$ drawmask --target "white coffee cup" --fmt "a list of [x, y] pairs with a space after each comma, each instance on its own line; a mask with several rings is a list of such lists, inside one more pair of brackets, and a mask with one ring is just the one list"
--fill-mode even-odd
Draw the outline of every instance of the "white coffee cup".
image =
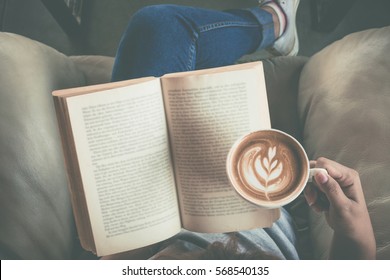
[[274, 129], [268, 129], [250, 132], [236, 141], [231, 148], [228, 155], [226, 164], [228, 177], [232, 185], [241, 196], [250, 202], [262, 207], [269, 208], [277, 208], [285, 205], [291, 202], [301, 194], [307, 183], [312, 181], [315, 174], [320, 172], [327, 173], [326, 169], [318, 168], [310, 169], [310, 163], [307, 155], [300, 142], [290, 135], [282, 131]]

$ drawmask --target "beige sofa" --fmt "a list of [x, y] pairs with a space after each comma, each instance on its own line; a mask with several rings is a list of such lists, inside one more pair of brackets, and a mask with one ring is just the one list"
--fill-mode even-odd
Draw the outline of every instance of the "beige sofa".
[[[95, 258], [80, 248], [74, 223], [67, 186], [67, 182], [56, 118], [51, 95], [51, 90], [98, 83], [109, 82], [114, 58], [95, 56], [68, 57], [47, 46], [15, 34], [0, 33], [0, 221], [0, 259], [75, 259]], [[304, 143], [310, 157], [326, 156], [356, 169], [360, 172], [377, 240], [379, 259], [390, 259], [390, 176], [388, 169], [390, 165], [390, 56], [390, 27], [374, 30], [370, 30], [351, 35], [337, 42], [310, 58], [298, 57], [283, 57], [264, 61], [265, 72], [273, 127], [280, 129], [292, 134]], [[301, 197], [289, 207], [292, 212], [300, 229], [301, 253], [303, 258], [327, 259], [328, 247], [332, 234], [323, 217], [310, 211]]]

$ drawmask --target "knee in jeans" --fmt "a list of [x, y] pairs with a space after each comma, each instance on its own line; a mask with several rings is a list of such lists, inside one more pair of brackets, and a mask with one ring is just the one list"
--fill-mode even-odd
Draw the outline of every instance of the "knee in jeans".
[[179, 24], [180, 26], [180, 13], [176, 5], [163, 4], [161, 5], [156, 5], [146, 6], [137, 11], [133, 16], [130, 23], [132, 28], [136, 28], [140, 30], [144, 33], [149, 34], [155, 32], [171, 32], [176, 29]]

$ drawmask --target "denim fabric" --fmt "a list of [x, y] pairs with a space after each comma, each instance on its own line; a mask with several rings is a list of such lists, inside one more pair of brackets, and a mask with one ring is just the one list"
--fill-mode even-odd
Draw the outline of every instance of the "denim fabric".
[[249, 9], [240, 9], [221, 11], [174, 5], [156, 5], [154, 6], [146, 6], [133, 15], [121, 39], [117, 53], [112, 76], [112, 81], [149, 76], [154, 76], [158, 77], [168, 73], [185, 71], [215, 67], [233, 64], [241, 56], [271, 45], [275, 39], [271, 14], [257, 7]]
[[[291, 216], [283, 207], [281, 210], [281, 217], [275, 222], [271, 228], [259, 228], [251, 230], [238, 232], [236, 235], [239, 248], [239, 252], [244, 253], [250, 250], [260, 250], [280, 259], [295, 260], [300, 258], [296, 248], [297, 239], [295, 233], [294, 224]], [[207, 246], [216, 241], [225, 243], [230, 239], [229, 234], [223, 233], [198, 233], [182, 230], [183, 231], [164, 244], [156, 254], [151, 258], [157, 259], [163, 256], [174, 256], [178, 257], [183, 254], [200, 250], [204, 250]]]

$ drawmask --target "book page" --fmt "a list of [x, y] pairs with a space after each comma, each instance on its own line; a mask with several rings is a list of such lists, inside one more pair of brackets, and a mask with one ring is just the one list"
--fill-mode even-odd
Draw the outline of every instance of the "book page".
[[273, 221], [279, 216], [279, 211], [261, 209], [249, 203], [239, 196], [230, 184], [226, 171], [226, 161], [229, 149], [238, 138], [252, 130], [271, 128], [262, 63], [248, 64], [249, 68], [240, 69], [244, 66], [235, 66], [228, 68], [236, 71], [215, 72], [215, 69], [209, 71], [205, 70], [184, 75], [179, 73], [180, 78], [170, 75], [162, 79], [165, 103], [168, 119], [168, 124], [174, 160], [176, 180], [180, 199], [180, 206], [183, 224], [186, 229], [204, 232], [223, 232], [243, 230], [258, 227], [271, 226]]
[[97, 252], [98, 255], [106, 255], [137, 248], [166, 239], [178, 232], [181, 228], [172, 166], [169, 147], [163, 103], [159, 79], [151, 81], [120, 88], [66, 98], [67, 103], [85, 195]]

